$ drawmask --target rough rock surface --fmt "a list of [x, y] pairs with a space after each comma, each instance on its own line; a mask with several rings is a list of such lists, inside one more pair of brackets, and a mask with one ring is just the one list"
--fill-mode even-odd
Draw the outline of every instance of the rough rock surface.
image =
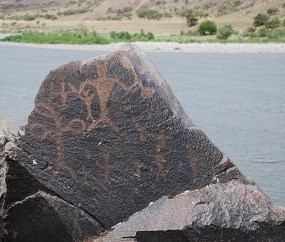
[[[271, 240], [285, 239], [284, 224], [285, 214], [284, 210], [272, 204], [253, 182], [244, 177], [232, 163], [187, 116], [165, 81], [143, 54], [133, 46], [127, 45], [118, 51], [84, 62], [72, 62], [51, 71], [44, 81], [35, 99], [35, 107], [21, 136], [16, 142], [6, 142], [6, 155], [2, 157], [7, 168], [3, 179], [5, 199], [3, 216], [8, 240], [16, 241], [56, 241], [90, 241], [97, 238], [98, 241], [119, 241], [124, 237], [135, 238], [140, 241], [160, 241], [176, 239], [196, 239], [198, 230], [209, 231], [202, 236], [207, 236], [231, 238], [229, 234], [258, 232], [261, 223], [268, 231], [276, 228], [277, 234], [268, 233]], [[214, 233], [212, 228], [225, 234]]]
[[202, 189], [191, 191], [187, 191], [170, 199], [166, 196], [152, 203], [147, 207], [140, 211], [130, 216], [128, 220], [115, 226], [113, 230], [106, 237], [95, 241], [114, 241], [114, 238], [131, 237], [136, 237], [141, 241], [177, 241], [171, 239], [174, 237], [179, 238], [183, 241], [251, 241], [254, 237], [255, 241], [281, 241], [285, 239], [285, 210], [271, 203], [263, 192], [253, 183], [243, 184], [236, 180], [232, 180], [226, 183], [220, 183], [212, 184]]

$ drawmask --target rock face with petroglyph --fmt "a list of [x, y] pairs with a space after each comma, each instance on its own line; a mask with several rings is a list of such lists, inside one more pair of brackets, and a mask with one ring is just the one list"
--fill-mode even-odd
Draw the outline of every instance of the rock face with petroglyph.
[[8, 240], [28, 241], [31, 235], [39, 241], [82, 241], [95, 239], [109, 241], [119, 240], [123, 237], [137, 237], [139, 241], [147, 241], [152, 238], [164, 240], [173, 238], [192, 239], [197, 235], [189, 230], [205, 228], [210, 234], [212, 226], [222, 230], [222, 236], [228, 236], [226, 229], [241, 231], [257, 231], [261, 222], [269, 231], [279, 225], [276, 235], [269, 234], [269, 238], [284, 238], [284, 210], [272, 204], [268, 198], [250, 181], [241, 174], [236, 167], [218, 148], [214, 146], [205, 134], [191, 122], [163, 78], [143, 54], [133, 46], [129, 45], [113, 53], [83, 62], [72, 62], [51, 71], [43, 83], [35, 100], [35, 107], [29, 118], [24, 135], [17, 140], [17, 145], [5, 159], [8, 166], [5, 220]]

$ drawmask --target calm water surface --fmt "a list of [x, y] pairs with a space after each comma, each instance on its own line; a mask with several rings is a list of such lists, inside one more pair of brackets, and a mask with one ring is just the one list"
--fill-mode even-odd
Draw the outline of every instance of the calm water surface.
[[[170, 53], [152, 53], [147, 54], [168, 82], [187, 113], [198, 127], [202, 128], [213, 142], [225, 153], [229, 156], [244, 174], [255, 180], [264, 191], [276, 202], [285, 207], [285, 54], [192, 54]], [[105, 53], [90, 51], [50, 50], [37, 48], [0, 46], [0, 120], [8, 116], [13, 120], [11, 129], [16, 130], [19, 126], [27, 121], [27, 117], [33, 108], [33, 100], [41, 83], [50, 70], [72, 60], [85, 60]]]

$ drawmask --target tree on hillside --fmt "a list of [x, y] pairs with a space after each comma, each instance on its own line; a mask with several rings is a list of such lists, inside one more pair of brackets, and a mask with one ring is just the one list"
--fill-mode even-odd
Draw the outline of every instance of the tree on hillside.
[[215, 22], [213, 21], [207, 20], [203, 22], [199, 25], [198, 29], [198, 33], [199, 31], [200, 35], [211, 35], [216, 34], [217, 30], [217, 27]]
[[265, 14], [259, 14], [254, 17], [254, 21], [253, 25], [256, 27], [260, 26], [265, 25], [266, 21], [267, 22], [269, 18], [269, 16]]

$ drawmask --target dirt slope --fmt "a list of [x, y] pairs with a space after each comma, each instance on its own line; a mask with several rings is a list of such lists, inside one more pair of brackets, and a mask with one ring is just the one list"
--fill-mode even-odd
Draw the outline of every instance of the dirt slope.
[[[138, 32], [141, 28], [159, 34], [179, 33], [182, 30], [189, 29], [186, 24], [185, 17], [181, 16], [188, 9], [192, 9], [199, 17], [199, 22], [207, 18], [215, 21], [219, 27], [230, 23], [236, 30], [241, 31], [251, 26], [253, 22], [253, 18], [259, 13], [266, 13], [267, 9], [274, 7], [278, 8], [279, 12], [271, 17], [278, 17], [282, 22], [285, 16], [285, 0], [0, 0], [0, 31], [18, 29], [52, 29], [65, 28], [72, 29], [86, 27], [84, 28], [95, 29], [102, 33], [107, 33], [113, 30], [120, 31], [124, 30], [132, 32]], [[137, 11], [143, 7], [149, 10], [156, 10], [162, 16], [160, 20], [148, 20], [143, 18], [139, 18]]]

